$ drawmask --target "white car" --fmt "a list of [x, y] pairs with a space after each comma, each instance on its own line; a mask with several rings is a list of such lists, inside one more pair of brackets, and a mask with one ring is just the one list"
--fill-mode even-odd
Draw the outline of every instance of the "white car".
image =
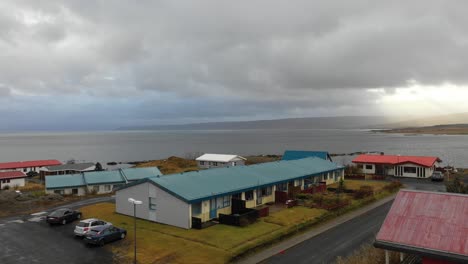
[[112, 223], [110, 223], [94, 218], [90, 218], [92, 219], [86, 219], [79, 222], [76, 226], [74, 230], [75, 237], [76, 236], [85, 236], [91, 229], [95, 227], [108, 226], [112, 226]]

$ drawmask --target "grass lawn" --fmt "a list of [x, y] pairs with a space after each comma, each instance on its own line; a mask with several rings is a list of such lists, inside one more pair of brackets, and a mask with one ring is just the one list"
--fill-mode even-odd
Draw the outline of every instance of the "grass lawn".
[[[268, 217], [261, 219], [254, 224], [242, 228], [224, 225], [217, 225], [201, 230], [192, 229], [188, 230], [137, 219], [137, 236], [138, 250], [137, 257], [141, 263], [225, 263], [241, 249], [250, 246], [254, 246], [258, 243], [303, 221], [317, 217], [326, 212], [325, 210], [313, 209], [302, 207], [296, 207], [273, 213]], [[114, 253], [130, 259], [133, 255], [133, 218], [115, 213], [115, 205], [110, 203], [101, 203], [80, 208], [85, 218], [96, 217], [111, 222], [116, 226], [127, 229], [128, 237], [123, 241], [109, 245]]]
[[[385, 181], [367, 180], [346, 180], [346, 178], [344, 182], [345, 184], [345, 188], [351, 190], [359, 190], [360, 187], [365, 185], [372, 186], [376, 192], [380, 191], [383, 187], [389, 183], [390, 182]], [[328, 186], [329, 187], [333, 188], [337, 188], [339, 183], [335, 183]]]

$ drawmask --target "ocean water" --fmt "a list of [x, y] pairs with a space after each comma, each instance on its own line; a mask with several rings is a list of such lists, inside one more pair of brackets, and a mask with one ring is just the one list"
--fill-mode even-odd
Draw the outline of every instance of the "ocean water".
[[[202, 131], [198, 130], [184, 131], [118, 131], [86, 132], [14, 133], [0, 134], [0, 162], [37, 159], [57, 159], [63, 161], [74, 159], [78, 161], [88, 161], [106, 163], [111, 161], [120, 162], [159, 159], [171, 156], [192, 157], [198, 153], [230, 153], [244, 155], [267, 154], [281, 154], [286, 149], [309, 150], [324, 150], [333, 153], [350, 153], [362, 151], [377, 151], [389, 154], [414, 155], [433, 155], [438, 156], [447, 164], [459, 167], [468, 167], [468, 136], [446, 135], [409, 135], [376, 133], [365, 130], [321, 129], [305, 130], [218, 130]], [[344, 164], [351, 162], [352, 156], [334, 157], [335, 163]]]

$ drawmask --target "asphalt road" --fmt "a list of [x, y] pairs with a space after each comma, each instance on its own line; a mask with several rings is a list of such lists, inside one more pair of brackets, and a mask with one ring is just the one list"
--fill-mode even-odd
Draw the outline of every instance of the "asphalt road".
[[[77, 222], [67, 224], [63, 226], [59, 225], [50, 226], [44, 221], [44, 217], [51, 209], [46, 212], [40, 212], [36, 215], [30, 215], [19, 217], [13, 217], [0, 219], [0, 264], [19, 264], [42, 263], [55, 264], [68, 263], [72, 264], [77, 263], [83, 264], [92, 263], [112, 263], [112, 253], [106, 249], [110, 246], [107, 245], [102, 248], [98, 247], [89, 247], [84, 244], [82, 239], [74, 237], [73, 230]], [[69, 207], [74, 208], [93, 203], [108, 201], [112, 201], [113, 197], [100, 197], [76, 202], [63, 207]], [[122, 241], [117, 241], [116, 244]]]
[[267, 260], [263, 263], [305, 263], [309, 264], [314, 263], [333, 263], [337, 256], [345, 256], [349, 255], [361, 247], [361, 245], [372, 242], [385, 218], [385, 217], [391, 206], [392, 202], [389, 202], [368, 212], [345, 223], [331, 229], [304, 242], [284, 251], [283, 253], [278, 254]]
[[[377, 233], [387, 214], [391, 207], [392, 201], [370, 211], [345, 223], [335, 227], [317, 236], [305, 241], [274, 256], [263, 262], [264, 263], [333, 263], [338, 256], [347, 257], [362, 246], [373, 242]], [[445, 185], [441, 182], [435, 182], [425, 179], [405, 179], [399, 179], [405, 186], [405, 188], [418, 190], [433, 191], [445, 191]]]

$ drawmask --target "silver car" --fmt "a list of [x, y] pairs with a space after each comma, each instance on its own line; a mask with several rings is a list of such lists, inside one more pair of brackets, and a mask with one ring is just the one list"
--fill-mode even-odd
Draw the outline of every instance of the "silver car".
[[76, 236], [85, 236], [92, 228], [106, 226], [104, 227], [111, 226], [112, 226], [112, 223], [107, 222], [94, 218], [90, 218], [92, 219], [86, 219], [79, 222], [76, 226], [74, 230], [75, 237]]

